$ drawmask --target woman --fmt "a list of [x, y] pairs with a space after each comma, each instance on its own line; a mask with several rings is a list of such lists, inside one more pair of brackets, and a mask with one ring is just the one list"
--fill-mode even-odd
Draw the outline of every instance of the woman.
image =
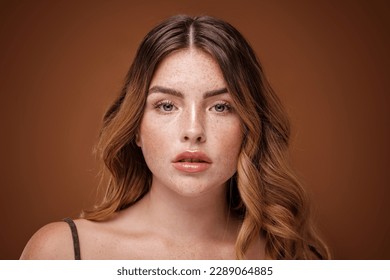
[[93, 210], [84, 212], [81, 219], [50, 224], [39, 230], [28, 243], [21, 258], [28, 259], [70, 259], [75, 258], [96, 259], [329, 259], [328, 250], [313, 229], [306, 195], [291, 169], [287, 157], [290, 132], [288, 120], [279, 100], [270, 87], [252, 49], [239, 32], [228, 23], [211, 17], [174, 16], [151, 30], [140, 45], [120, 95], [105, 115], [97, 152], [104, 162], [109, 183], [103, 200]]

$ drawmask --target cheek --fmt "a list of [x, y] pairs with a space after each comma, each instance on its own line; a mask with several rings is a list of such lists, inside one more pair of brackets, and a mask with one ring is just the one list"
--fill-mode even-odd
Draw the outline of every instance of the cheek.
[[154, 164], [166, 157], [165, 153], [167, 152], [172, 143], [172, 131], [169, 130], [169, 126], [164, 126], [161, 122], [160, 124], [156, 118], [150, 118], [146, 116], [141, 123], [137, 144], [142, 150], [145, 159], [148, 165], [150, 164]]
[[243, 139], [243, 133], [241, 123], [239, 120], [232, 120], [231, 122], [225, 123], [221, 123], [215, 122], [215, 125], [212, 130], [214, 135], [214, 141], [213, 146], [218, 150], [219, 156], [225, 163], [230, 168], [236, 168], [239, 154], [241, 150], [241, 147]]
[[153, 119], [148, 113], [145, 113], [140, 125], [139, 134], [139, 140], [137, 144], [142, 148], [147, 148], [150, 146], [152, 147], [156, 145], [161, 141], [164, 134], [162, 133], [161, 124], [158, 123], [158, 119], [156, 118]]

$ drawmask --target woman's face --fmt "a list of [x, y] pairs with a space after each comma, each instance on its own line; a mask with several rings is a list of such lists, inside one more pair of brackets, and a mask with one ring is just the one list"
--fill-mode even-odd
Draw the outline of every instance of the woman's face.
[[159, 187], [165, 188], [185, 196], [192, 196], [207, 193], [211, 191], [221, 191], [225, 183], [236, 171], [238, 158], [243, 137], [241, 121], [233, 106], [232, 99], [219, 66], [211, 56], [199, 50], [193, 48], [175, 52], [163, 60], [156, 71], [150, 85], [144, 113], [137, 138], [137, 144], [142, 150], [146, 162], [153, 175], [152, 188]]

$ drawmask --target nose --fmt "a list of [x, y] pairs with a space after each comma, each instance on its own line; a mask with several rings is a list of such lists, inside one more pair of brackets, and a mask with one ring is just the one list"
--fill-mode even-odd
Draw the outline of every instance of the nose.
[[206, 141], [206, 136], [204, 126], [204, 116], [200, 111], [193, 107], [182, 115], [182, 123], [181, 142], [191, 142], [191, 144], [197, 144], [202, 143]]

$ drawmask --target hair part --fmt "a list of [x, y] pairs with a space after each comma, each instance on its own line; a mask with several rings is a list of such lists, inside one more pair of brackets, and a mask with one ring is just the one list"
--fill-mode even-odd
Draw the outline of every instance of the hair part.
[[146, 164], [141, 151], [134, 141], [141, 122], [146, 100], [148, 88], [154, 73], [160, 62], [172, 52], [190, 48], [197, 48], [211, 55], [219, 65], [234, 103], [237, 112], [241, 118], [245, 135], [238, 161], [236, 174], [230, 179], [231, 191], [227, 194], [232, 210], [242, 216], [242, 223], [236, 242], [236, 254], [238, 259], [245, 259], [245, 253], [253, 241], [261, 235], [265, 237], [267, 259], [326, 259], [330, 257], [328, 249], [313, 229], [307, 195], [291, 169], [288, 157], [288, 149], [290, 134], [289, 121], [281, 103], [266, 79], [261, 66], [253, 50], [241, 34], [227, 22], [207, 16], [195, 17], [180, 15], [169, 18], [158, 25], [149, 32], [141, 43], [128, 73], [121, 93], [104, 116], [103, 125], [96, 151], [105, 164], [104, 169], [110, 179], [103, 200], [93, 210], [84, 212], [84, 217], [93, 220], [104, 220], [116, 212], [131, 206], [143, 197], [150, 189], [152, 175]]

